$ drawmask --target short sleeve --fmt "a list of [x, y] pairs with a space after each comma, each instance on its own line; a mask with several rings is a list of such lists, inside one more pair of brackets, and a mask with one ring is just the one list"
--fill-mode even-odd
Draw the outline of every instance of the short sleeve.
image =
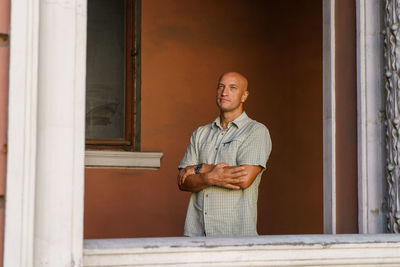
[[269, 132], [267, 128], [262, 124], [259, 123], [254, 126], [249, 135], [242, 143], [238, 149], [237, 160], [237, 165], [253, 165], [262, 166], [265, 170], [266, 164], [272, 149], [272, 144]]
[[178, 168], [185, 168], [185, 167], [199, 164], [199, 157], [198, 150], [196, 147], [196, 135], [197, 131], [194, 131], [190, 139], [190, 142], [182, 159], [180, 163]]

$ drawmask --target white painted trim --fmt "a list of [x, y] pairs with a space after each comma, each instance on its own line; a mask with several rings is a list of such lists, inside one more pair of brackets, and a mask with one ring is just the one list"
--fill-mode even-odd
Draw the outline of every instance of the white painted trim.
[[72, 215], [71, 234], [71, 256], [72, 260], [71, 265], [74, 267], [82, 267], [83, 263], [83, 256], [84, 200], [85, 187], [84, 183], [85, 171], [84, 166], [85, 158], [84, 154], [85, 148], [85, 127], [86, 89], [86, 70], [87, 48], [87, 0], [75, 0], [75, 14], [74, 18], [75, 26], [74, 55], [74, 81], [73, 86], [74, 92], [73, 97], [74, 101], [72, 106], [73, 110], [73, 150], [71, 151], [72, 161], [72, 177], [71, 211]]
[[323, 204], [324, 209], [323, 214], [324, 225], [323, 228], [325, 234], [332, 234], [336, 233], [336, 146], [335, 138], [336, 133], [335, 98], [335, 0], [327, 0], [323, 2], [323, 195], [324, 193]]
[[160, 168], [160, 160], [163, 155], [163, 152], [134, 152], [112, 151], [93, 151], [87, 150], [85, 154], [85, 167], [103, 167], [108, 168], [112, 167], [123, 168], [130, 168], [151, 169]]
[[367, 192], [367, 157], [366, 150], [367, 152], [366, 114], [366, 73], [365, 66], [366, 68], [365, 39], [365, 15], [365, 0], [356, 0], [357, 22], [357, 120], [358, 140], [357, 144], [358, 150], [358, 227], [360, 233], [367, 233], [368, 223]]
[[39, 29], [39, 1], [23, 1], [11, 0], [10, 38], [9, 96], [8, 127], [8, 142], [7, 169], [5, 229], [4, 252], [4, 267], [24, 266], [33, 266], [33, 255], [35, 190], [36, 176], [36, 163], [37, 111], [37, 93], [38, 59], [39, 53], [38, 49]]
[[383, 98], [382, 80], [383, 74], [382, 66], [383, 54], [382, 37], [380, 33], [382, 0], [356, 0], [357, 22], [357, 99], [358, 171], [358, 227], [360, 233], [380, 233], [385, 232], [385, 216], [382, 210], [382, 204], [384, 200], [384, 189], [385, 185], [384, 172], [384, 141], [384, 127], [381, 114], [384, 109]]
[[[73, 104], [67, 101], [71, 114], [63, 124], [68, 123], [74, 130], [63, 128], [62, 135], [72, 142], [71, 151], [65, 144], [61, 145], [70, 152], [55, 160], [61, 162], [60, 178], [55, 175], [51, 177], [65, 183], [67, 175], [71, 182], [65, 190], [60, 191], [63, 195], [56, 199], [61, 211], [70, 212], [71, 218], [62, 221], [40, 205], [36, 199], [39, 194], [58, 196], [51, 186], [37, 185], [36, 180], [40, 176], [36, 175], [37, 157], [41, 152], [36, 149], [38, 113], [36, 109], [38, 42], [39, 1], [28, 1], [12, 0], [11, 23], [10, 91], [9, 108], [7, 188], [4, 266], [32, 266], [32, 238], [36, 236], [38, 259], [37, 265], [46, 266], [47, 260], [43, 251], [43, 242], [49, 236], [60, 233], [61, 237], [68, 236], [71, 246], [66, 250], [59, 249], [57, 242], [53, 247], [48, 246], [49, 257], [57, 258], [68, 252], [72, 260], [70, 266], [80, 266], [82, 240], [83, 206], [84, 108], [84, 93], [86, 21], [86, 0], [68, 1], [60, 0], [42, 1], [43, 5], [51, 5], [49, 9], [58, 8], [56, 13], [46, 11], [47, 26], [52, 27], [52, 19], [61, 14], [69, 19], [63, 23], [69, 26], [60, 30], [62, 35], [70, 36], [71, 32], [66, 33], [63, 30], [76, 30], [76, 34], [71, 38], [62, 39], [67, 47], [51, 46], [41, 54], [44, 58], [40, 62], [42, 68], [51, 68], [47, 60], [52, 61], [50, 49], [58, 49], [73, 58], [74, 63], [72, 87], [67, 88], [73, 91]], [[122, 245], [107, 247], [105, 243], [100, 244], [93, 240], [86, 240], [84, 264], [95, 266], [100, 261], [102, 266], [109, 266], [133, 264], [170, 264], [227, 265], [275, 265], [279, 264], [294, 265], [306, 265], [331, 263], [341, 265], [346, 263], [359, 264], [400, 264], [400, 241], [398, 235], [386, 235], [378, 240], [365, 238], [359, 235], [347, 241], [338, 236], [308, 236], [275, 236], [266, 236], [225, 239], [221, 241], [211, 238], [182, 238], [170, 239], [171, 244], [164, 243], [159, 239], [148, 241], [146, 246], [140, 243], [142, 239], [132, 239], [140, 245], [133, 246], [130, 239], [121, 239], [117, 241]], [[335, 232], [335, 153], [334, 13], [334, 0], [323, 1], [324, 9], [324, 103], [324, 196], [324, 233]], [[46, 114], [54, 119], [54, 115], [42, 111], [43, 128], [41, 134], [47, 134], [53, 127], [60, 128], [59, 124], [46, 122]], [[41, 163], [41, 175], [48, 175], [46, 170], [55, 171], [52, 167], [47, 146], [45, 158]], [[65, 72], [59, 71], [55, 77], [42, 73], [44, 79], [55, 79], [65, 88], [64, 79], [57, 79]], [[42, 146], [51, 145], [53, 138], [46, 139], [42, 136], [40, 140]], [[46, 224], [34, 223], [34, 218], [43, 220], [43, 216], [47, 216]], [[51, 86], [47, 84], [47, 91], [52, 97]], [[65, 239], [60, 237], [59, 242], [65, 243]], [[36, 188], [43, 188], [34, 195]], [[49, 224], [54, 218], [58, 223]], [[44, 97], [40, 100], [51, 102]], [[40, 33], [47, 33], [46, 28]], [[70, 165], [62, 166], [67, 161]], [[47, 180], [52, 185], [57, 183]], [[71, 231], [66, 235], [63, 231]], [[45, 111], [50, 105], [45, 105]]]
[[326, 266], [382, 266], [387, 265], [396, 266], [400, 265], [400, 235], [394, 235], [313, 235], [293, 235], [291, 236], [268, 236], [233, 238], [212, 238], [208, 237], [198, 238], [154, 238], [85, 240], [83, 267], [152, 266]]
[[40, 23], [38, 79], [37, 140], [36, 190], [35, 205], [34, 266], [67, 266], [80, 267], [82, 262], [83, 219], [84, 193], [85, 105], [86, 41], [86, 0], [53, 0], [49, 1], [40, 1]]
[[33, 1], [11, 0], [9, 109], [8, 116], [8, 146], [4, 259], [4, 267], [56, 266], [82, 266], [83, 231], [84, 149], [84, 142], [86, 46], [86, 0], [66, 1], [62, 0], [42, 1]]

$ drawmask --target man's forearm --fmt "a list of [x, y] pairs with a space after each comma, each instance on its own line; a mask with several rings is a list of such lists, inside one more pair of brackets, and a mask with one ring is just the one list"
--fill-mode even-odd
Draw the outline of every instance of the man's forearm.
[[249, 165], [242, 165], [240, 166], [244, 167], [247, 174], [244, 178], [244, 181], [238, 184], [242, 189], [246, 189], [247, 188], [253, 183], [257, 176], [262, 170], [262, 168], [261, 166]]
[[179, 184], [179, 186], [180, 190], [192, 192], [198, 192], [207, 187], [210, 186], [207, 181], [206, 173], [200, 173], [198, 174], [194, 174], [187, 176], [183, 183]]

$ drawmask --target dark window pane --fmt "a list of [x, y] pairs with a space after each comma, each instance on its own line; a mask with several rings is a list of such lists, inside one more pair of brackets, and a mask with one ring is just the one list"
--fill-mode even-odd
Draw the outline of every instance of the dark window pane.
[[87, 62], [86, 99], [86, 138], [125, 138], [125, 133], [124, 125], [125, 119], [125, 21], [124, 0], [88, 0]]

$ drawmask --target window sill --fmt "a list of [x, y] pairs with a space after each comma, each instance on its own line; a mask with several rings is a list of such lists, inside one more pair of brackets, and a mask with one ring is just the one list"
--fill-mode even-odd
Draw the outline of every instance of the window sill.
[[105, 151], [101, 150], [97, 151], [93, 150], [86, 150], [85, 155], [85, 167], [90, 168], [123, 168], [146, 169], [156, 169], [160, 168], [160, 163], [162, 155], [163, 157], [163, 152], [136, 152], [114, 151]]
[[83, 266], [105, 266], [109, 267], [126, 266], [239, 266], [342, 266], [379, 266], [384, 265], [399, 266], [400, 260], [400, 236], [395, 234], [360, 235], [354, 234], [347, 235], [304, 235], [241, 237], [196, 237], [192, 238], [184, 237], [120, 239], [84, 239]]

